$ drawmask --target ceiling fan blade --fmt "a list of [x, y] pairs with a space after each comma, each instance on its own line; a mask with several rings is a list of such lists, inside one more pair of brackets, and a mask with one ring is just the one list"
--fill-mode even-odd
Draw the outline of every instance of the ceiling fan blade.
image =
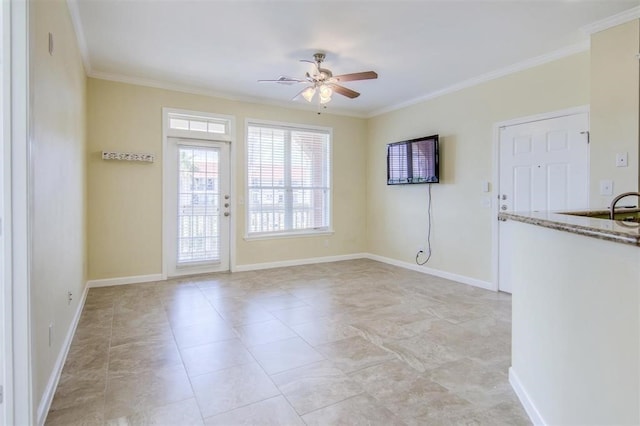
[[278, 83], [282, 84], [291, 85], [307, 81], [296, 78], [284, 76], [281, 76], [277, 78], [279, 79], [274, 79], [258, 80], [259, 83]]
[[346, 87], [335, 84], [331, 84], [329, 85], [333, 90], [333, 91], [337, 93], [352, 99], [357, 97], [361, 94], [357, 92], [347, 88]]
[[378, 74], [373, 71], [368, 71], [362, 72], [357, 73], [345, 74], [332, 77], [335, 81], [340, 82], [360, 80], [374, 79], [378, 78]]

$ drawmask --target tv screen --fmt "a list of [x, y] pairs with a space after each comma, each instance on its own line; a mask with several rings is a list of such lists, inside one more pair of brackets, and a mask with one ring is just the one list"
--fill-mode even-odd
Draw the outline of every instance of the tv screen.
[[412, 184], [439, 183], [439, 156], [438, 135], [431, 136], [393, 143], [387, 145], [387, 185]]

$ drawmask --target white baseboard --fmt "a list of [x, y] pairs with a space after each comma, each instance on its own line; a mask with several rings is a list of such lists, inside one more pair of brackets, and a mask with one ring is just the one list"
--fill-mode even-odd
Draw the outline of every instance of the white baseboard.
[[324, 263], [340, 261], [368, 258], [367, 253], [354, 253], [356, 254], [341, 255], [300, 259], [252, 264], [236, 265], [232, 272], [242, 272], [275, 268], [293, 266], [297, 266], [320, 263]]
[[[497, 290], [493, 284], [489, 282], [432, 268], [369, 253], [354, 253], [352, 254], [320, 257], [297, 259], [282, 261], [260, 263], [252, 264], [236, 265], [232, 268], [232, 272], [242, 272], [312, 264], [320, 263], [324, 263], [360, 259], [368, 259], [385, 263], [415, 271], [436, 276], [472, 286], [494, 291]], [[94, 280], [90, 280], [87, 284], [89, 288], [120, 285], [132, 284], [166, 280], [162, 274], [152, 274], [136, 276], [122, 277]]]
[[131, 284], [142, 283], [156, 281], [161, 281], [167, 279], [161, 274], [151, 274], [145, 275], [113, 278], [106, 279], [90, 280], [87, 283], [87, 287], [91, 288], [100, 287]]
[[512, 387], [519, 399], [530, 419], [534, 425], [546, 426], [547, 424], [542, 417], [540, 413], [533, 403], [525, 389], [516, 373], [513, 369], [513, 367], [509, 367], [509, 381]]
[[62, 371], [78, 324], [84, 307], [89, 288], [86, 284], [75, 313], [62, 345], [51, 374], [37, 409], [37, 424], [41, 426], [45, 423]]
[[366, 254], [366, 258], [381, 262], [423, 273], [447, 279], [461, 283], [488, 290], [496, 291], [495, 285], [493, 283], [469, 277], [448, 272], [428, 267], [381, 256], [373, 254]]

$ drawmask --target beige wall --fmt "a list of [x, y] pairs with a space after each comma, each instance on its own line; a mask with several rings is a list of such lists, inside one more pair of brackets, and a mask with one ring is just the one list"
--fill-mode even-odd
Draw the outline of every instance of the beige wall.
[[[366, 127], [365, 120], [361, 119], [240, 102], [89, 78], [88, 83], [88, 205], [89, 279], [99, 279], [158, 274], [162, 272], [162, 108], [167, 107], [235, 116], [236, 138], [233, 144], [236, 154], [235, 170], [236, 188], [233, 211], [236, 222], [236, 264], [242, 265], [365, 252], [365, 186], [366, 176], [365, 139]], [[245, 122], [247, 118], [330, 127], [333, 131], [333, 234], [328, 236], [244, 241], [245, 225], [244, 206], [237, 201], [245, 196]], [[157, 159], [154, 163], [107, 162], [100, 159], [100, 153], [104, 150], [153, 153]]]
[[[481, 182], [493, 180], [493, 125], [500, 121], [589, 103], [589, 53], [583, 53], [367, 120], [292, 110], [94, 79], [88, 79], [88, 189], [89, 279], [100, 279], [159, 274], [162, 270], [162, 157], [161, 108], [168, 107], [232, 115], [236, 118], [236, 155], [235, 172], [237, 193], [234, 208], [236, 223], [236, 263], [240, 266], [253, 264], [366, 252], [413, 263], [417, 247], [426, 245], [427, 189], [425, 185], [389, 187], [385, 184], [385, 143], [435, 133], [441, 136], [441, 184], [433, 185], [433, 256], [429, 264], [433, 268], [483, 281], [491, 281], [491, 209], [483, 206], [484, 199], [493, 200], [493, 194], [481, 192]], [[326, 126], [333, 128], [334, 194], [334, 236], [244, 241], [244, 206], [236, 202], [245, 195], [244, 130], [246, 118]], [[152, 152], [158, 160], [152, 164], [101, 161], [101, 150]]]
[[386, 186], [386, 143], [438, 133], [441, 138], [440, 162], [441, 182], [432, 186], [433, 208], [432, 248], [433, 255], [427, 266], [443, 271], [487, 282], [492, 281], [492, 209], [483, 205], [487, 196], [493, 203], [496, 193], [482, 193], [482, 181], [493, 181], [493, 124], [505, 120], [589, 104], [589, 53], [581, 53], [396, 111], [370, 119], [368, 123], [367, 225], [368, 251], [378, 255], [406, 262], [413, 263], [418, 246], [425, 247], [427, 238], [427, 210], [428, 202], [426, 185]]
[[[628, 191], [638, 191], [640, 104], [640, 63], [636, 56], [640, 50], [640, 21], [636, 19], [632, 21], [595, 34], [591, 38], [591, 199], [591, 206], [595, 208], [607, 207], [614, 196], [600, 196], [599, 183], [601, 179], [614, 180], [613, 195]], [[616, 153], [628, 153], [629, 167], [616, 167]], [[630, 197], [627, 204], [638, 202]]]
[[[31, 263], [33, 386], [34, 403], [45, 410], [44, 392], [81, 299], [86, 280], [84, 268], [85, 250], [85, 97], [86, 79], [66, 3], [62, 1], [32, 1], [30, 5], [30, 39], [31, 141], [32, 258]], [[53, 33], [55, 50], [51, 56], [48, 51], [48, 33]], [[49, 346], [49, 324], [53, 325], [52, 342]], [[68, 304], [67, 295], [69, 291], [73, 293], [73, 301]]]

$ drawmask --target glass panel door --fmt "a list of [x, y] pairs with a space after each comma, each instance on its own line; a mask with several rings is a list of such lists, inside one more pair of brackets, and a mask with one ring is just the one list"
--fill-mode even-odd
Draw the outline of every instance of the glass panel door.
[[168, 140], [166, 184], [165, 233], [167, 237], [165, 256], [167, 276], [176, 276], [229, 270], [231, 199], [229, 188], [229, 143], [170, 138]]

